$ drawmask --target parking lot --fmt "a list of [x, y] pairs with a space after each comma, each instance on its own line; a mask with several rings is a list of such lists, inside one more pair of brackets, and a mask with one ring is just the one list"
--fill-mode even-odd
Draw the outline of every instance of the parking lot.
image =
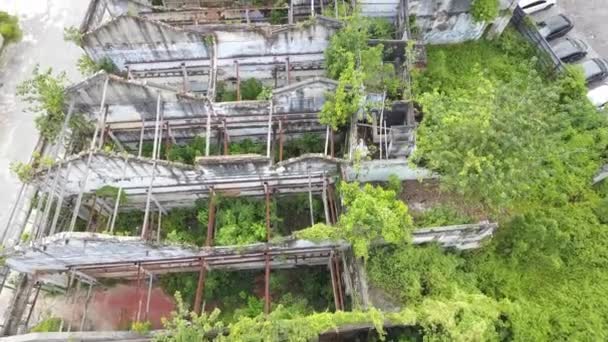
[[[532, 14], [531, 16], [536, 22], [540, 22], [550, 17], [560, 14], [566, 15], [573, 23], [574, 27], [566, 36], [550, 41], [550, 45], [555, 45], [568, 38], [576, 38], [584, 41], [591, 47], [586, 57], [576, 63], [581, 63], [592, 58], [604, 57], [608, 57], [608, 35], [604, 34], [608, 31], [608, 6], [606, 6], [606, 0], [557, 0], [557, 5], [543, 11]], [[590, 83], [589, 88], [593, 89], [605, 82], [606, 80]]]

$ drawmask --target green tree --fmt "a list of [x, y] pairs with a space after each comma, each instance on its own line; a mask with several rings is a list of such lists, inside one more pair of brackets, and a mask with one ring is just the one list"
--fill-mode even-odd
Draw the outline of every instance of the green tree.
[[33, 106], [28, 109], [39, 114], [35, 119], [36, 126], [42, 136], [47, 139], [53, 141], [58, 134], [61, 128], [65, 115], [63, 111], [64, 107], [64, 91], [67, 78], [64, 72], [54, 75], [51, 68], [41, 72], [38, 66], [33, 70], [33, 78], [25, 81], [17, 87], [17, 94]]
[[342, 182], [340, 186], [340, 192], [347, 211], [341, 215], [336, 228], [320, 224], [295, 233], [298, 238], [313, 240], [338, 239], [343, 239], [351, 243], [355, 254], [366, 259], [369, 254], [370, 244], [381, 242], [400, 245], [411, 241], [411, 232], [414, 227], [406, 205], [396, 197], [395, 191], [386, 190], [381, 187], [368, 184], [361, 186], [357, 183], [348, 183]]
[[[11, 16], [6, 12], [0, 11], [0, 34], [5, 40], [4, 45], [12, 42], [16, 42], [20, 40], [22, 36], [22, 32], [19, 26], [18, 19], [16, 16]], [[0, 45], [0, 50], [2, 47]]]

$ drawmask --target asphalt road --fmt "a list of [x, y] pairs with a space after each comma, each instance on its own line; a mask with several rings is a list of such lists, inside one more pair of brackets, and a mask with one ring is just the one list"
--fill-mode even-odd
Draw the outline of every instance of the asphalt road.
[[577, 30], [593, 48], [599, 56], [608, 58], [608, 0], [558, 0], [559, 5], [562, 9], [564, 13], [572, 19]]
[[76, 61], [83, 52], [73, 44], [63, 41], [63, 28], [67, 26], [79, 25], [89, 4], [87, 0], [0, 0], [0, 10], [18, 16], [23, 33], [23, 39], [18, 43], [7, 46], [0, 57], [0, 233], [4, 230], [13, 203], [17, 196], [20, 184], [17, 178], [9, 172], [9, 166], [12, 161], [28, 161], [38, 136], [34, 123], [34, 114], [28, 111], [28, 105], [15, 96], [15, 91], [18, 84], [31, 77], [33, 68], [38, 64], [43, 68], [51, 67], [57, 71], [66, 71], [71, 81], [78, 81], [81, 77], [76, 68]]
[[[558, 0], [557, 5], [549, 9], [532, 14], [532, 18], [537, 22], [543, 21], [548, 18], [560, 14], [564, 14], [573, 21], [574, 27], [566, 36], [550, 41], [549, 45], [555, 45], [567, 38], [575, 38], [585, 41], [590, 47], [587, 56], [581, 60], [574, 63], [581, 63], [589, 59], [594, 58], [603, 57], [608, 58], [608, 19], [608, 0]], [[589, 84], [588, 87], [592, 89], [606, 82], [606, 79]]]

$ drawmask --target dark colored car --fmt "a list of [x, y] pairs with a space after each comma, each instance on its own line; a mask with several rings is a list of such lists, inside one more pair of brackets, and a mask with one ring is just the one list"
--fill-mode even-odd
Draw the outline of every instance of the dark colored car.
[[542, 22], [538, 22], [539, 30], [540, 34], [548, 41], [561, 37], [568, 33], [573, 27], [573, 23], [569, 18], [562, 14], [551, 17]]
[[593, 58], [595, 59], [588, 60], [580, 64], [583, 69], [585, 78], [587, 83], [591, 83], [605, 79], [608, 75], [608, 60], [601, 58]]
[[579, 60], [586, 56], [589, 49], [589, 46], [583, 41], [579, 39], [567, 38], [567, 39], [559, 43], [552, 46], [553, 50], [559, 59], [560, 58], [564, 62], [571, 63]]

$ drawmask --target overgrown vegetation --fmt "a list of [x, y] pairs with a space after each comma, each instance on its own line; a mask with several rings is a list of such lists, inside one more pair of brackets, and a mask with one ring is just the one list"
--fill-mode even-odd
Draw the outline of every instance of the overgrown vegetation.
[[498, 16], [500, 3], [499, 0], [474, 0], [472, 4], [471, 11], [473, 18], [477, 21], [482, 22], [486, 22], [494, 20]]
[[111, 59], [107, 57], [102, 58], [99, 62], [96, 62], [87, 55], [83, 54], [77, 61], [77, 67], [80, 73], [84, 76], [89, 76], [103, 70], [104, 71], [111, 74], [115, 74], [118, 73], [118, 69]]
[[395, 192], [391, 190], [386, 190], [378, 186], [375, 187], [369, 184], [361, 186], [357, 183], [342, 183], [340, 185], [340, 191], [344, 205], [348, 209], [340, 216], [337, 227], [329, 227], [323, 224], [318, 224], [307, 229], [296, 232], [297, 237], [314, 241], [329, 239], [343, 239], [352, 244], [355, 255], [365, 258], [369, 256], [370, 243], [384, 242], [392, 244], [405, 244], [411, 240], [410, 232], [414, 227], [406, 205], [396, 198]]
[[[21, 97], [24, 101], [30, 104], [29, 111], [36, 113], [35, 124], [41, 136], [48, 143], [53, 142], [58, 136], [65, 119], [65, 91], [67, 80], [65, 72], [54, 74], [52, 68], [42, 71], [37, 65], [34, 69], [32, 78], [21, 83], [17, 88], [17, 95]], [[71, 153], [78, 153], [86, 147], [94, 129], [92, 123], [83, 115], [79, 113], [74, 113], [68, 123], [68, 132], [70, 135], [70, 145], [64, 147]]]
[[[442, 253], [429, 248], [412, 251], [382, 251], [377, 259], [370, 257], [371, 275], [377, 285], [402, 298], [406, 303], [419, 300], [420, 295], [454, 302], [452, 293], [464, 292], [487, 297], [487, 301], [502, 302], [503, 318], [486, 331], [498, 332], [508, 340], [605, 340], [608, 324], [604, 291], [607, 278], [605, 246], [608, 242], [607, 227], [602, 221], [601, 209], [607, 194], [605, 186], [591, 187], [591, 179], [603, 161], [608, 141], [608, 127], [605, 116], [599, 114], [587, 100], [584, 80], [578, 72], [571, 70], [562, 76], [552, 77], [541, 67], [535, 51], [514, 32], [507, 30], [497, 42], [483, 41], [450, 46], [430, 47], [428, 69], [415, 77], [417, 98], [422, 106], [424, 118], [418, 133], [417, 162], [441, 173], [444, 187], [484, 204], [487, 211], [502, 224], [491, 244], [478, 251], [461, 256]], [[403, 281], [422, 290], [409, 292], [394, 285]], [[403, 273], [412, 273], [411, 278], [393, 281]], [[438, 272], [450, 275], [451, 281], [442, 280]], [[457, 290], [444, 290], [445, 285], [456, 286]], [[410, 268], [410, 262], [423, 265]]]
[[[19, 41], [22, 36], [22, 32], [19, 26], [18, 19], [16, 16], [13, 16], [4, 11], [0, 11], [0, 34], [4, 40], [4, 44], [6, 44]], [[0, 45], [0, 50], [2, 47]]]
[[32, 328], [31, 327], [30, 332], [34, 333], [35, 332], [58, 332], [61, 325], [61, 319], [56, 317], [50, 317], [41, 321]]

